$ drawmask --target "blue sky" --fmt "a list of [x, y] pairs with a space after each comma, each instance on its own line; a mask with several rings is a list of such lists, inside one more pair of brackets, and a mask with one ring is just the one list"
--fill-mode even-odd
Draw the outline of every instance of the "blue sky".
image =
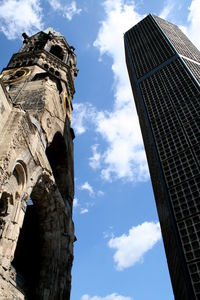
[[116, 0], [107, 0], [103, 1], [87, 0], [68, 1], [60, 0], [0, 0], [0, 38], [1, 48], [0, 65], [1, 69], [6, 66], [12, 54], [18, 51], [22, 42], [21, 33], [25, 32], [31, 34], [50, 26], [64, 35], [68, 42], [76, 48], [77, 60], [77, 66], [80, 71], [75, 83], [76, 93], [73, 102], [73, 126], [76, 136], [74, 143], [75, 173], [75, 195], [73, 215], [77, 240], [74, 246], [74, 262], [72, 276], [72, 287], [71, 300], [169, 300], [174, 298], [170, 282], [150, 180], [143, 145], [124, 59], [123, 33], [151, 12], [179, 25], [200, 49], [200, 42], [199, 32], [200, 24], [200, 0], [184, 0], [149, 1], [139, 0], [132, 1]]

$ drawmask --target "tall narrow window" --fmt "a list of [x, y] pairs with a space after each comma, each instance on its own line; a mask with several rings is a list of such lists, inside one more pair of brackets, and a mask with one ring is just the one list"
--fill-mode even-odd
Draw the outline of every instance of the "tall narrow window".
[[65, 198], [69, 193], [68, 189], [69, 187], [68, 171], [67, 171], [69, 167], [68, 164], [68, 157], [66, 144], [64, 139], [62, 135], [58, 132], [57, 132], [54, 137], [52, 142], [50, 145], [46, 150], [46, 154], [52, 169], [55, 180], [59, 190], [63, 198]]

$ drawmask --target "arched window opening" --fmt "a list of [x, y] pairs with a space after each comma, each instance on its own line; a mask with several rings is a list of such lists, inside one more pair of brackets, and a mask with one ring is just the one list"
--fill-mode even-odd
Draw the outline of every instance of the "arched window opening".
[[[30, 196], [33, 202], [33, 205], [28, 205], [25, 215], [24, 221], [20, 233], [10, 271], [13, 279], [17, 284], [17, 288], [23, 292], [25, 296], [25, 299], [31, 300], [40, 299], [42, 294], [44, 298], [45, 296], [44, 290], [46, 286], [50, 291], [50, 299], [53, 292], [58, 296], [52, 297], [52, 299], [60, 299], [61, 295], [60, 290], [56, 291], [52, 285], [54, 281], [59, 280], [61, 273], [66, 274], [61, 270], [63, 267], [63, 262], [66, 263], [65, 258], [60, 256], [61, 250], [68, 253], [64, 243], [62, 247], [61, 237], [57, 232], [62, 232], [65, 227], [69, 225], [65, 215], [60, 209], [62, 206], [56, 204], [62, 200], [49, 174], [41, 174], [38, 179], [34, 187]], [[66, 243], [69, 243], [69, 236], [64, 236]]]
[[53, 172], [54, 177], [59, 190], [64, 199], [68, 193], [67, 192], [67, 175], [68, 177], [67, 168], [68, 163], [67, 158], [67, 151], [65, 141], [62, 135], [58, 132], [55, 135], [53, 140], [49, 147], [46, 150], [46, 154]]
[[61, 47], [57, 45], [53, 45], [50, 50], [50, 54], [51, 53], [60, 59], [61, 59], [62, 61], [64, 56], [63, 51]]
[[16, 196], [20, 196], [21, 195], [25, 185], [26, 181], [26, 172], [25, 167], [22, 162], [17, 162], [13, 171], [13, 176], [11, 176], [11, 186], [15, 187], [16, 191], [15, 192]]
[[39, 226], [39, 221], [38, 212], [35, 205], [28, 205], [26, 211], [24, 220], [22, 228], [21, 228], [13, 260], [11, 265], [12, 271], [15, 274], [17, 286], [24, 291], [27, 299], [32, 300], [36, 299], [35, 296], [36, 287], [38, 283], [37, 281], [39, 277], [40, 268], [41, 264], [41, 230]]
[[[21, 228], [13, 260], [11, 264], [11, 272], [16, 280], [17, 284], [19, 288], [24, 290], [27, 295], [32, 295], [32, 287], [35, 283], [36, 273], [37, 264], [39, 260], [37, 244], [38, 246], [39, 242], [38, 241], [39, 237], [38, 232], [37, 217], [33, 207], [31, 205], [31, 209], [27, 208], [22, 228]], [[20, 203], [27, 200], [20, 200], [22, 198], [27, 179], [27, 172], [25, 164], [21, 161], [17, 161], [12, 174], [10, 178], [9, 185], [11, 193], [14, 196], [12, 204], [18, 209]], [[35, 299], [30, 297], [27, 299]], [[17, 218], [15, 221], [17, 222]]]
[[10, 205], [14, 205], [16, 199], [17, 199], [22, 195], [26, 182], [26, 171], [25, 167], [22, 162], [17, 162], [14, 169], [12, 174], [9, 179], [7, 183], [4, 187], [4, 191], [1, 196], [0, 199], [0, 215], [9, 213], [9, 209]]

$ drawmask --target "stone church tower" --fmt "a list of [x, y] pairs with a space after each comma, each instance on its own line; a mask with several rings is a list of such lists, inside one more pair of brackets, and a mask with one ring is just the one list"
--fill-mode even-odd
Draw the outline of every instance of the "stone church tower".
[[70, 299], [71, 279], [71, 270], [73, 258], [73, 243], [75, 239], [72, 217], [72, 208], [74, 192], [73, 147], [74, 132], [70, 126], [72, 106], [72, 100], [74, 93], [74, 80], [77, 75], [76, 60], [73, 47], [68, 45], [64, 37], [51, 29], [49, 29], [29, 37], [24, 33], [23, 45], [19, 52], [13, 55], [7, 67], [2, 70], [0, 82], [0, 299], [14, 299], [49, 300]]

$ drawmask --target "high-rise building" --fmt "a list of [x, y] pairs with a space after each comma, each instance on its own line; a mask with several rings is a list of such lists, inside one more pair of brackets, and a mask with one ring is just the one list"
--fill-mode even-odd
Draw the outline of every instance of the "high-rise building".
[[154, 192], [165, 248], [175, 299], [181, 300], [188, 299], [200, 299], [200, 176], [200, 53], [197, 49], [176, 25], [170, 23], [156, 16], [150, 14], [127, 32], [124, 37], [126, 58], [127, 65], [141, 128], [151, 176]]
[[39, 32], [30, 37], [23, 33], [24, 40], [22, 47], [19, 52], [15, 53], [8, 64], [2, 71], [0, 78], [0, 213], [0, 299], [37, 300], [70, 300], [71, 270], [73, 259], [73, 243], [75, 239], [72, 217], [72, 209], [74, 193], [73, 148], [74, 135], [71, 123], [72, 99], [75, 91], [74, 86], [74, 81], [77, 74], [76, 63], [76, 57], [73, 47], [69, 45], [62, 35], [50, 28], [44, 32]]

